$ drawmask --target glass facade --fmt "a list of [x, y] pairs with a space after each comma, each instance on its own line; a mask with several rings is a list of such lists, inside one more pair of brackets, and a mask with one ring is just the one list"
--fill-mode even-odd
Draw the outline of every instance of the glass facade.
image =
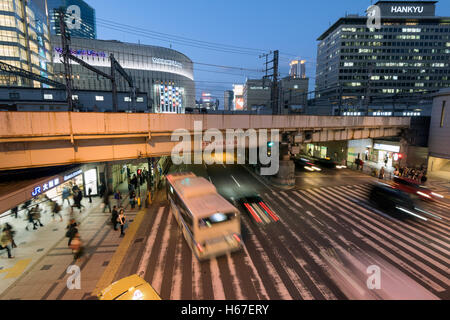
[[316, 98], [342, 103], [354, 101], [355, 105], [364, 100], [374, 103], [383, 103], [384, 97], [404, 97], [450, 87], [450, 17], [420, 18], [402, 18], [382, 19], [381, 29], [370, 28], [366, 27], [367, 17], [346, 17], [339, 20], [319, 38], [317, 57], [316, 84]]
[[52, 35], [60, 35], [59, 14], [58, 10], [61, 9], [67, 14], [66, 20], [67, 30], [72, 37], [76, 37], [90, 39], [95, 39], [97, 38], [95, 10], [85, 2], [81, 0], [47, 0], [50, 24], [50, 30]]
[[[0, 61], [15, 66], [44, 77], [51, 77], [53, 73], [51, 62], [51, 51], [50, 38], [45, 0], [0, 0]], [[15, 86], [47, 87], [47, 85], [34, 81], [5, 73], [0, 74], [0, 85]]]

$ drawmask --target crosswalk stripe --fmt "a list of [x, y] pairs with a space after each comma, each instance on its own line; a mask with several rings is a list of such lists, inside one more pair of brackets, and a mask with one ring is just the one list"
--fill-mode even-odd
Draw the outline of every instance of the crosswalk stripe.
[[[273, 250], [273, 252], [277, 258], [279, 262], [283, 267], [284, 272], [286, 272], [297, 290], [302, 298], [303, 299], [308, 300], [312, 300], [313, 298], [312, 294], [311, 293], [299, 276], [296, 271], [289, 266], [288, 265], [285, 261], [285, 257], [284, 259], [279, 253], [278, 250]], [[268, 239], [270, 238], [266, 232], [262, 227], [260, 231], [265, 238]]]
[[214, 257], [209, 260], [210, 269], [211, 275], [212, 287], [213, 289], [214, 299], [219, 300], [225, 300], [225, 293], [221, 277], [220, 276], [220, 271], [218, 266], [217, 259]]
[[192, 260], [191, 258], [192, 264], [193, 279], [192, 288], [192, 296], [194, 300], [199, 300], [203, 299], [203, 289], [201, 283], [201, 271], [200, 264], [196, 256], [192, 253]]
[[[226, 258], [227, 256], [227, 262], [230, 270], [230, 274], [232, 278], [233, 289], [235, 289], [235, 293], [237, 301], [238, 300], [243, 300], [247, 299], [243, 295], [241, 287], [239, 284], [239, 280], [237, 276], [236, 269], [235, 265], [230, 253], [227, 253]], [[255, 269], [253, 275], [258, 276], [256, 271]], [[259, 278], [258, 281], [261, 285], [262, 287], [262, 283], [260, 279]], [[246, 257], [248, 258], [247, 254], [246, 252]], [[268, 299], [267, 295], [265, 299]]]
[[[305, 195], [311, 198], [314, 194], [318, 199], [312, 199], [317, 202], [320, 198], [321, 201], [337, 207], [339, 205], [338, 209], [354, 219], [350, 219], [343, 215], [339, 216], [360, 230], [378, 241], [388, 248], [400, 255], [407, 261], [411, 261], [421, 269], [444, 283], [448, 282], [448, 278], [443, 276], [409, 254], [400, 250], [391, 244], [389, 235], [377, 229], [378, 233], [384, 233], [387, 239], [384, 239], [373, 231], [370, 231], [371, 225], [362, 218], [355, 216], [360, 214], [358, 211], [350, 207], [345, 203], [336, 199], [336, 197], [333, 202], [331, 202], [320, 195], [316, 191], [311, 191], [311, 195]], [[440, 292], [446, 290], [430, 279], [427, 279], [429, 284], [432, 284], [433, 288]], [[421, 255], [422, 254], [411, 248], [409, 250]], [[354, 223], [356, 219], [360, 223], [358, 224]], [[376, 246], [375, 248], [380, 248], [380, 246]], [[425, 278], [423, 275], [421, 278]], [[365, 228], [362, 224], [366, 226]]]
[[182, 264], [181, 262], [182, 256], [181, 252], [182, 248], [182, 241], [185, 241], [181, 232], [178, 232], [177, 237], [177, 242], [175, 250], [175, 261], [173, 271], [174, 269], [173, 275], [171, 289], [172, 287], [170, 299], [173, 300], [180, 300], [181, 298], [182, 275]]
[[[292, 199], [290, 199], [292, 203], [293, 202], [297, 207], [303, 208], [303, 206], [299, 203], [296, 201]], [[280, 192], [280, 195], [281, 193], [284, 197], [289, 198], [287, 194], [285, 193], [287, 192]], [[272, 194], [276, 195], [278, 198], [278, 195], [274, 193]]]
[[169, 213], [167, 219], [168, 219], [162, 236], [162, 240], [161, 247], [159, 251], [158, 259], [155, 267], [155, 271], [153, 275], [151, 283], [154, 288], [157, 292], [161, 292], [162, 281], [165, 268], [164, 267], [166, 263], [166, 259], [165, 258], [167, 254], [167, 250], [169, 242], [170, 234], [170, 229], [172, 225], [173, 218], [173, 214]]
[[[265, 250], [257, 238], [254, 234], [250, 234], [250, 239], [246, 241], [251, 241], [255, 247], [257, 252], [265, 263], [266, 270], [271, 277], [277, 290], [278, 295], [284, 300], [291, 300], [294, 298], [290, 295], [288, 290], [279, 276], [278, 272], [271, 262], [267, 255]], [[249, 257], [249, 260], [252, 261], [251, 256], [244, 245], [244, 249], [247, 257]], [[263, 294], [269, 298], [266, 290], [260, 279], [263, 290]], [[243, 222], [249, 230], [249, 227], [245, 220]], [[256, 268], [253, 264], [252, 270], [256, 270]]]
[[[291, 235], [291, 236], [297, 240], [308, 253], [315, 263], [325, 271], [328, 270], [322, 260], [309, 245], [305, 243], [305, 241], [298, 236], [297, 232], [293, 231], [289, 225], [284, 221], [278, 222], [281, 223]], [[306, 262], [302, 259], [298, 259], [294, 253], [287, 247], [292, 256], [296, 259], [298, 264], [301, 266], [304, 271], [308, 275], [315, 286], [322, 294], [327, 300], [336, 299], [336, 296], [325, 286], [321, 283], [312, 275], [310, 273], [306, 267], [305, 269]], [[296, 210], [286, 202], [289, 208], [294, 212], [296, 212]], [[277, 197], [280, 201], [281, 199], [276, 193], [272, 194]], [[320, 248], [322, 246], [316, 243], [314, 244]], [[272, 204], [276, 202], [269, 196], [268, 196], [272, 200]]]
[[[367, 197], [365, 197], [351, 190], [348, 190], [352, 195], [352, 197], [356, 197], [362, 201], [365, 202], [367, 202]], [[439, 226], [434, 227], [435, 226], [437, 221], [433, 220], [434, 219], [429, 219], [425, 224], [425, 225], [429, 226], [432, 225], [433, 227], [434, 228], [439, 228]], [[409, 222], [411, 225], [420, 226], [424, 226], [424, 224], [423, 223], [413, 220], [409, 220]], [[448, 234], [445, 231], [438, 229], [438, 231], [440, 230], [440, 236], [445, 236], [445, 234]], [[396, 220], [399, 224], [401, 222], [397, 220]], [[370, 206], [370, 204], [368, 203], [366, 204]], [[348, 189], [344, 188], [344, 190], [346, 190]]]
[[[443, 254], [449, 255], [450, 253], [446, 248], [448, 248], [448, 241], [443, 241], [435, 237], [432, 237], [429, 232], [426, 232], [417, 227], [416, 223], [411, 223], [411, 221], [406, 222], [398, 221], [396, 222], [398, 223], [393, 226], [396, 227], [401, 231], [409, 234], [413, 237], [417, 237], [418, 234], [422, 237], [423, 241], [437, 249], [439, 251], [443, 252]], [[359, 197], [356, 195], [350, 191], [348, 195], [346, 191], [344, 191], [344, 196], [353, 197]], [[433, 242], [441, 244], [443, 246], [439, 246]], [[369, 206], [369, 203], [363, 203]], [[377, 212], [376, 208], [374, 211]], [[362, 198], [359, 199], [363, 200]]]
[[156, 215], [156, 217], [149, 235], [148, 235], [146, 244], [143, 255], [141, 259], [138, 267], [137, 274], [144, 278], [147, 267], [151, 253], [152, 252], [155, 241], [156, 235], [160, 225], [162, 216], [163, 216], [164, 207], [160, 207]]
[[[386, 223], [380, 222], [368, 215], [359, 214], [360, 217], [366, 219], [366, 221], [370, 221], [370, 223], [377, 231], [380, 235], [384, 236], [389, 239], [391, 234], [393, 234], [401, 238], [402, 243], [404, 243], [403, 247], [408, 249], [409, 251], [414, 252], [428, 262], [430, 257], [424, 256], [422, 252], [425, 252], [443, 261], [448, 264], [450, 264], [450, 259], [449, 259], [417, 242], [417, 235], [412, 235], [409, 237], [405, 236], [406, 231], [400, 232]], [[446, 267], [438, 262], [433, 263], [440, 269], [445, 269]], [[423, 251], [418, 251], [409, 245], [413, 245], [416, 247], [421, 249]], [[371, 215], [370, 211], [364, 208], [362, 209]], [[352, 203], [347, 200], [342, 200], [345, 202]], [[323, 189], [324, 192], [328, 192], [328, 190]], [[399, 224], [395, 225], [399, 227]], [[398, 242], [399, 244], [398, 240], [394, 240]]]

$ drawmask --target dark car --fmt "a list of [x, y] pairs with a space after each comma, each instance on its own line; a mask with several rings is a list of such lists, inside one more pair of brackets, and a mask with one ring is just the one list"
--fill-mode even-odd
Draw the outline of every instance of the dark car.
[[336, 167], [336, 163], [332, 160], [329, 158], [316, 158], [315, 160], [315, 164], [321, 167], [326, 168], [335, 169]]
[[244, 197], [239, 199], [238, 203], [243, 211], [244, 210], [249, 216], [253, 222], [263, 225], [278, 221], [279, 221], [279, 217], [277, 215], [261, 197], [256, 195], [254, 196]]
[[373, 185], [369, 194], [369, 198], [371, 202], [387, 213], [400, 217], [414, 216], [422, 219], [427, 220], [416, 213], [415, 206], [414, 202], [410, 196], [406, 193], [389, 185], [383, 184], [382, 183]]

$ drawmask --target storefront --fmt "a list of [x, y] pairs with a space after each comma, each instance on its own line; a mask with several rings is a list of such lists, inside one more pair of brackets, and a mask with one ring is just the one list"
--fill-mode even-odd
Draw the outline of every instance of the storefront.
[[400, 150], [400, 146], [393, 143], [387, 144], [389, 143], [374, 142], [373, 148], [374, 162], [376, 162], [380, 165], [389, 168], [395, 167], [399, 161], [401, 156], [399, 156]]

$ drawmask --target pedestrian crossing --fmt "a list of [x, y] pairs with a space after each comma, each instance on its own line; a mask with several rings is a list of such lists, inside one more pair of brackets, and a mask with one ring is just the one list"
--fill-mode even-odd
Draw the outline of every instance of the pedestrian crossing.
[[[252, 223], [250, 217], [242, 213], [242, 235], [245, 246], [243, 250], [201, 262], [193, 255], [168, 207], [163, 205], [155, 213], [138, 269], [144, 277], [160, 294], [163, 299], [235, 299], [239, 300], [254, 299], [308, 300], [319, 299], [333, 300], [338, 299], [450, 299], [450, 276], [450, 205], [443, 203], [420, 203], [420, 207], [436, 216], [427, 215], [427, 221], [414, 218], [401, 220], [392, 217], [373, 207], [368, 198], [370, 184], [359, 184], [311, 188], [299, 190], [277, 191], [269, 189], [260, 195], [280, 217], [280, 221], [261, 227]], [[381, 289], [373, 290], [367, 288], [368, 267], [374, 265], [380, 268]]]

